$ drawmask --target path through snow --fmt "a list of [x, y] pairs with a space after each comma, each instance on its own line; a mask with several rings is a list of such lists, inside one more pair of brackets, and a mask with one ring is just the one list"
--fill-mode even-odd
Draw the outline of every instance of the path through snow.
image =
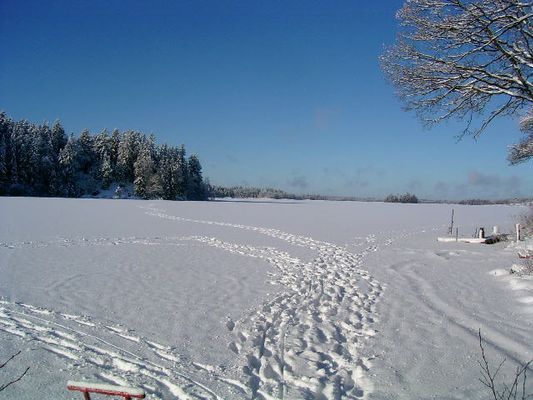
[[[163, 398], [167, 392], [179, 398], [221, 398], [208, 384], [215, 381], [228, 387], [224, 394], [233, 393], [236, 397], [259, 398], [309, 398], [322, 399], [364, 398], [373, 390], [366, 373], [372, 361], [360, 355], [359, 347], [376, 333], [373, 327], [376, 317], [375, 306], [386, 287], [362, 269], [365, 256], [379, 249], [379, 241], [375, 235], [369, 235], [353, 246], [357, 251], [348, 251], [346, 247], [274, 229], [213, 221], [198, 220], [171, 215], [153, 206], [139, 206], [148, 215], [173, 221], [210, 225], [255, 232], [316, 252], [317, 256], [308, 262], [272, 246], [257, 247], [224, 241], [215, 237], [200, 236], [106, 237], [85, 237], [0, 243], [4, 251], [55, 247], [140, 245], [145, 246], [173, 246], [204, 245], [242, 256], [262, 259], [273, 266], [275, 272], [269, 274], [271, 283], [285, 288], [274, 297], [235, 321], [227, 319], [226, 326], [234, 338], [226, 345], [234, 353], [242, 375], [239, 380], [227, 375], [222, 367], [206, 365], [202, 360], [191, 361], [182, 357], [170, 348], [143, 337], [123, 326], [106, 325], [93, 317], [67, 314], [26, 304], [1, 300], [0, 305], [0, 331], [27, 340], [38, 342], [44, 349], [76, 368], [88, 367], [98, 371], [96, 378], [115, 384], [141, 386], [154, 398]], [[381, 245], [393, 243], [388, 237]]]
[[[229, 344], [230, 349], [240, 356], [244, 365], [243, 371], [248, 377], [246, 384], [252, 399], [261, 396], [267, 398], [293, 398], [297, 397], [321, 399], [362, 398], [373, 388], [366, 376], [371, 360], [360, 355], [358, 350], [364, 341], [376, 333], [372, 327], [377, 317], [374, 307], [386, 288], [363, 269], [363, 260], [366, 255], [380, 249], [375, 234], [368, 235], [360, 244], [360, 251], [352, 253], [344, 247], [318, 240], [273, 229], [221, 222], [199, 220], [170, 215], [163, 210], [148, 205], [145, 210], [149, 215], [170, 220], [220, 226], [256, 232], [316, 251], [319, 256], [307, 263], [285, 253], [275, 251], [260, 255], [275, 266], [279, 273], [272, 277], [275, 283], [283, 284], [287, 289], [256, 311], [236, 322], [230, 321], [228, 327], [235, 333], [235, 340]], [[204, 243], [244, 255], [259, 256], [245, 246], [235, 246], [216, 239], [203, 239]], [[394, 239], [387, 238], [382, 245], [390, 245]]]
[[[211, 340], [223, 340], [230, 362], [212, 363], [202, 351], [185, 355], [182, 348], [162, 343], [166, 340], [178, 344], [182, 336], [163, 335], [165, 340], [154, 339], [153, 330], [123, 322], [133, 320], [114, 313], [100, 313], [93, 307], [83, 307], [87, 312], [78, 311], [84, 300], [83, 294], [67, 289], [73, 282], [91, 278], [91, 268], [80, 275], [75, 258], [53, 270], [50, 289], [61, 289], [61, 299], [70, 298], [74, 308], [65, 310], [63, 301], [45, 308], [14, 300], [0, 292], [0, 340], [31, 342], [66, 367], [65, 378], [99, 380], [115, 384], [144, 387], [150, 398], [209, 399], [234, 398], [263, 399], [340, 399], [391, 398], [430, 393], [412, 386], [438, 357], [449, 363], [449, 352], [437, 348], [422, 356], [418, 354], [426, 334], [434, 339], [452, 343], [456, 328], [471, 331], [480, 315], [469, 315], [446, 294], [454, 290], [450, 273], [464, 274], [465, 270], [452, 264], [459, 252], [449, 251], [405, 248], [407, 237], [434, 237], [434, 231], [444, 229], [433, 220], [395, 231], [385, 222], [373, 231], [367, 226], [352, 230], [348, 241], [328, 224], [333, 241], [314, 239], [320, 234], [304, 228], [305, 235], [290, 233], [291, 228], [282, 230], [264, 227], [268, 222], [259, 218], [258, 226], [186, 217], [174, 202], [170, 212], [160, 207], [164, 203], [125, 202], [103, 202], [87, 204], [102, 204], [108, 218], [113, 219], [113, 208], [135, 221], [135, 225], [126, 225], [106, 230], [117, 234], [99, 235], [96, 221], [88, 230], [62, 229], [57, 236], [46, 233], [32, 237], [23, 230], [14, 236], [25, 240], [11, 240], [12, 234], [0, 231], [0, 256], [10, 264], [1, 266], [7, 273], [29, 257], [46, 256], [45, 268], [59, 256], [98, 253], [101, 261], [113, 256], [99, 273], [111, 279], [127, 278], [124, 286], [132, 290], [138, 278], [146, 281], [145, 289], [156, 290], [162, 271], [203, 278], [197, 270], [185, 268], [191, 257], [207, 254], [206, 263], [217, 263], [217, 254], [232, 254], [231, 260], [250, 260], [261, 268], [270, 265], [266, 277], [274, 290], [267, 296], [261, 295], [250, 309], [218, 321], [226, 333]], [[166, 303], [154, 293], [145, 293], [147, 302], [154, 302], [158, 318], [176, 318], [183, 324], [191, 322], [181, 310], [170, 314], [183, 296]], [[494, 345], [507, 348], [512, 343], [511, 355], [528, 351], [525, 340], [508, 341], [495, 323], [487, 332]], [[457, 298], [468, 302], [468, 292], [480, 271], [474, 271], [458, 286], [464, 292]], [[108, 296], [112, 285], [103, 289], [103, 305], [122, 299]], [[215, 304], [208, 303], [197, 308], [209, 319]], [[143, 257], [133, 268], [125, 259], [131, 254]], [[80, 203], [70, 200], [65, 202], [74, 217]], [[435, 219], [433, 209], [420, 206], [417, 210]], [[441, 316], [453, 328], [441, 334]], [[308, 219], [313, 214], [312, 210], [293, 208]], [[358, 205], [354, 207], [381, 207], [391, 214], [390, 205]], [[392, 377], [387, 371], [393, 368], [403, 368]], [[441, 393], [447, 390], [447, 383], [439, 381]], [[386, 293], [386, 307], [377, 307]], [[116, 310], [122, 311], [130, 305], [120, 303]], [[331, 204], [312, 203], [326, 210]], [[13, 271], [13, 284], [22, 276]], [[348, 205], [334, 203], [335, 211]], [[474, 251], [469, 250], [466, 255], [474, 260]], [[217, 209], [228, 204], [208, 205]], [[236, 204], [237, 211], [249, 206]], [[232, 298], [241, 297], [238, 291], [231, 294]], [[146, 224], [146, 229], [135, 229], [140, 224]], [[450, 366], [442, 364], [444, 375]], [[206, 210], [195, 210], [200, 216]], [[427, 274], [430, 267], [435, 275]], [[11, 294], [10, 286], [3, 286]]]

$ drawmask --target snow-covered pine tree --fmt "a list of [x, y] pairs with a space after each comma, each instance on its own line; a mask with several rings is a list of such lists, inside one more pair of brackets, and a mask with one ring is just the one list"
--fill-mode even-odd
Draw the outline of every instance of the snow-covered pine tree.
[[148, 198], [152, 199], [157, 198], [161, 198], [162, 196], [162, 190], [163, 192], [161, 181], [159, 174], [155, 173], [152, 173], [148, 181]]
[[0, 194], [5, 194], [7, 191], [7, 187], [9, 183], [9, 160], [10, 156], [9, 151], [10, 150], [9, 145], [10, 133], [12, 126], [12, 121], [4, 112], [0, 112]]
[[117, 158], [117, 167], [119, 171], [119, 180], [125, 182], [131, 182], [135, 179], [134, 174], [134, 163], [136, 162], [139, 151], [140, 143], [140, 134], [137, 132], [131, 131], [127, 131], [122, 134], [119, 144]]
[[112, 140], [107, 131], [105, 129], [94, 138], [94, 151], [96, 155], [97, 163], [94, 175], [101, 183], [102, 188], [106, 189], [109, 188], [113, 178], [113, 168], [111, 162], [112, 144]]
[[0, 134], [0, 195], [6, 193], [8, 180], [7, 173], [7, 146], [5, 136]]
[[17, 141], [17, 137], [15, 127], [15, 121], [13, 124], [8, 135], [7, 144], [7, 152], [6, 159], [7, 173], [9, 180], [10, 184], [18, 183], [18, 171], [17, 154], [18, 150]]
[[107, 155], [109, 155], [111, 148], [111, 139], [106, 129], [103, 130], [94, 137], [93, 148], [99, 162]]
[[50, 178], [49, 193], [51, 195], [62, 195], [64, 191], [61, 170], [61, 166], [59, 162], [59, 156], [61, 151], [65, 146], [68, 140], [68, 137], [65, 132], [64, 129], [59, 121], [55, 121], [52, 127], [51, 131], [52, 161], [53, 165]]
[[173, 153], [176, 152], [175, 148], [170, 147], [166, 144], [164, 144], [159, 148], [158, 155], [158, 166], [157, 170], [161, 189], [161, 197], [166, 200], [175, 200], [177, 195], [176, 174], [174, 166], [174, 158]]
[[12, 183], [22, 185], [31, 183], [31, 177], [33, 174], [33, 169], [31, 163], [31, 141], [28, 140], [31, 135], [28, 122], [24, 120], [22, 120], [15, 123], [14, 125], [12, 134], [13, 154], [11, 165], [11, 172], [13, 176]]
[[116, 171], [116, 168], [119, 148], [121, 137], [120, 131], [118, 129], [114, 129], [111, 135], [110, 140], [110, 160], [113, 171], [117, 172]]
[[45, 195], [50, 194], [50, 180], [54, 166], [53, 159], [52, 136], [51, 131], [47, 124], [45, 124], [38, 126], [34, 126], [32, 154], [32, 163], [34, 171], [33, 180], [31, 183], [36, 194]]
[[108, 188], [113, 180], [128, 184], [135, 183], [136, 194], [144, 198], [163, 198], [171, 200], [191, 198], [198, 199], [205, 197], [204, 185], [202, 181], [200, 164], [196, 156], [186, 159], [185, 147], [157, 146], [153, 135], [147, 136], [134, 130], [121, 133], [115, 129], [111, 136], [105, 130], [93, 137], [86, 129], [77, 138], [72, 135], [68, 138], [60, 123], [56, 121], [51, 128], [47, 124], [37, 125], [24, 120], [14, 122], [4, 113], [0, 112], [0, 194], [4, 194], [77, 196], [85, 193], [96, 194], [100, 188]]
[[202, 168], [199, 160], [197, 156], [193, 154], [189, 157], [188, 162], [188, 178], [187, 195], [187, 199], [192, 200], [205, 200], [206, 196], [205, 188], [203, 183], [202, 172]]
[[134, 164], [134, 185], [135, 195], [145, 199], [149, 198], [152, 191], [150, 185], [152, 182], [152, 177], [154, 174], [154, 164], [151, 152], [151, 147], [150, 142], [146, 141], [141, 145], [141, 149], [137, 158]]
[[59, 121], [55, 121], [52, 127], [51, 132], [51, 139], [53, 151], [57, 161], [57, 159], [62, 148], [67, 144], [68, 138], [64, 130], [64, 129]]
[[144, 145], [148, 152], [151, 161], [152, 167], [148, 176], [147, 177], [147, 198], [161, 198], [162, 194], [162, 186], [160, 177], [157, 171], [160, 162], [159, 157], [159, 152], [155, 143], [155, 136], [152, 133], [147, 139], [143, 141]]
[[77, 160], [80, 171], [85, 174], [89, 174], [94, 164], [96, 157], [93, 147], [94, 141], [88, 130], [83, 130], [78, 140], [78, 150], [77, 154], [78, 160]]
[[527, 115], [521, 120], [520, 124], [520, 128], [525, 136], [517, 144], [510, 146], [509, 151], [508, 160], [512, 166], [533, 159], [533, 109], [530, 109]]
[[76, 139], [71, 134], [64, 148], [60, 151], [59, 160], [61, 167], [64, 193], [69, 197], [73, 197], [78, 195], [76, 176], [79, 169], [78, 158], [78, 144]]
[[186, 158], [186, 151], [183, 144], [179, 146], [179, 147], [175, 153], [173, 169], [175, 174], [176, 184], [176, 197], [183, 199], [187, 198], [188, 184], [188, 164]]
[[106, 153], [101, 163], [101, 168], [100, 172], [101, 174], [102, 188], [107, 190], [110, 186], [113, 179], [113, 169], [112, 167], [110, 155]]
[[0, 114], [0, 194], [5, 194], [7, 191], [7, 186], [9, 182], [8, 171], [8, 146], [9, 134], [11, 127], [11, 121], [3, 111]]

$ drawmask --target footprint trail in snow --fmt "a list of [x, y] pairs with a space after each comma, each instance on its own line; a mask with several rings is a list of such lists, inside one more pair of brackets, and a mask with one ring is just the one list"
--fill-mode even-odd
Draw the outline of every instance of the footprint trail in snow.
[[[342, 246], [273, 229], [221, 222], [197, 220], [166, 214], [164, 210], [149, 206], [141, 207], [148, 215], [169, 220], [211, 225], [256, 232], [316, 252], [317, 256], [308, 262], [270, 246], [258, 247], [226, 242], [214, 237], [198, 236], [125, 237], [117, 238], [60, 238], [48, 241], [0, 243], [0, 248], [11, 249], [82, 246], [113, 246], [126, 245], [169, 246], [205, 245], [243, 256], [261, 259], [271, 264], [275, 270], [270, 276], [271, 282], [283, 288], [278, 295], [237, 321], [227, 320], [226, 325], [234, 339], [227, 346], [236, 354], [236, 364], [240, 367], [237, 374], [180, 357], [173, 349], [142, 337], [122, 326], [105, 324], [87, 316], [72, 315], [24, 304], [0, 300], [0, 331], [21, 339], [36, 341], [47, 351], [62, 359], [72, 368], [85, 368], [89, 371], [98, 371], [94, 378], [115, 384], [142, 386], [151, 398], [218, 399], [217, 389], [224, 385], [224, 397], [259, 399], [355, 399], [366, 398], [373, 388], [368, 376], [371, 360], [360, 355], [360, 347], [376, 333], [372, 326], [376, 319], [375, 306], [386, 287], [362, 269], [364, 257], [380, 248], [376, 235], [368, 235], [350, 246]], [[380, 245], [389, 246], [395, 239], [389, 238]]]
[[[338, 245], [272, 229], [220, 222], [197, 220], [170, 215], [159, 209], [147, 206], [147, 214], [164, 219], [227, 227], [251, 231], [278, 239], [318, 252], [318, 256], [310, 262], [304, 262], [283, 252], [277, 252], [275, 256], [262, 254], [279, 272], [273, 278], [273, 282], [285, 286], [286, 290], [254, 312], [236, 322], [229, 321], [228, 327], [234, 334], [235, 340], [228, 345], [240, 358], [250, 398], [310, 398], [321, 399], [364, 398], [373, 389], [366, 373], [371, 361], [360, 356], [359, 348], [366, 339], [376, 334], [372, 327], [375, 320], [375, 306], [385, 287], [361, 268], [363, 258], [369, 253], [379, 249], [374, 235], [366, 237], [366, 246], [357, 253], [352, 253]], [[246, 246], [234, 246], [215, 239], [209, 239], [206, 244], [246, 254]], [[257, 256], [254, 252], [247, 255]]]

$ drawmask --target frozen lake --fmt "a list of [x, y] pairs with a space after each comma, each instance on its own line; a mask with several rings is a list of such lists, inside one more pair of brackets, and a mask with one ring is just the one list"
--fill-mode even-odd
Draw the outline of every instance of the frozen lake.
[[446, 233], [452, 207], [460, 234], [471, 237], [477, 227], [499, 225], [501, 232], [510, 232], [522, 207], [303, 201], [246, 201], [183, 202], [74, 199], [0, 198], [0, 363], [19, 350], [23, 352], [2, 371], [0, 383], [31, 366], [23, 380], [1, 393], [6, 399], [34, 399], [40, 390], [43, 398], [82, 398], [66, 391], [66, 380], [86, 380], [143, 387], [151, 399], [187, 398], [226, 399], [263, 398], [308, 399], [408, 399], [419, 398], [480, 399], [489, 397], [479, 381], [479, 350], [477, 332], [481, 328], [489, 357], [497, 365], [502, 358], [508, 358], [503, 371], [508, 377], [515, 365], [533, 358], [533, 294], [531, 288], [492, 271], [510, 267], [517, 255], [504, 244], [486, 245], [436, 242], [436, 237]]

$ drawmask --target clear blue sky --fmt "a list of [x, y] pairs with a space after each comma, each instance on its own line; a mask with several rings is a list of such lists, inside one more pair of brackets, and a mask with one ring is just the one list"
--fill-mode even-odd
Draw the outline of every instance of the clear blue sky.
[[385, 45], [393, 43], [397, 26], [394, 15], [402, 2], [398, 0], [376, 1], [351, 0], [343, 1], [253, 1], [194, 0], [186, 1], [34, 1], [0, 0], [0, 108], [16, 119], [26, 118], [35, 122], [61, 120], [67, 131], [78, 133], [86, 127], [95, 134], [105, 128], [133, 129], [155, 134], [159, 142], [182, 144], [201, 157], [205, 174], [214, 184], [272, 186], [290, 191], [362, 196], [382, 196], [391, 192], [410, 191], [427, 198], [496, 198], [533, 195], [532, 163], [510, 168], [505, 160], [507, 145], [520, 139], [515, 119], [501, 120], [476, 141], [467, 138], [456, 144], [455, 136], [462, 127], [454, 122], [426, 131], [412, 114], [405, 113], [381, 73], [377, 60]]

